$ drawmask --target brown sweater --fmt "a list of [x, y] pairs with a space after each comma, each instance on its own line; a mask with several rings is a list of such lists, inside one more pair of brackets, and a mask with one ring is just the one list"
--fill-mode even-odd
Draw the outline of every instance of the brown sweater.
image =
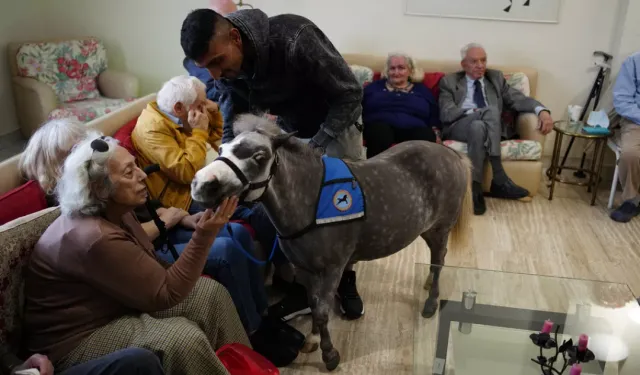
[[132, 214], [128, 213], [123, 218], [123, 228], [100, 217], [69, 218], [63, 215], [53, 222], [36, 244], [27, 272], [25, 287], [25, 341], [27, 352], [46, 354], [55, 363], [98, 328], [126, 314], [163, 310], [176, 305], [186, 297], [195, 285], [204, 266], [213, 237], [195, 232], [192, 240], [174, 265], [166, 269], [155, 257], [153, 247], [139, 223]]

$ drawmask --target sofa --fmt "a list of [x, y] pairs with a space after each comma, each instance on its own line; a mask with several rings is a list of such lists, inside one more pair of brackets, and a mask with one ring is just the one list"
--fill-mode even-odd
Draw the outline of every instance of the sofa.
[[[504, 113], [502, 119], [506, 122], [513, 121], [512, 125], [520, 138], [502, 142], [502, 158], [505, 171], [515, 183], [529, 190], [531, 197], [537, 194], [542, 177], [542, 159], [545, 136], [537, 130], [538, 120], [534, 114], [518, 114]], [[509, 66], [490, 66], [504, 72], [510, 84], [532, 97], [536, 95], [538, 72], [534, 69], [525, 67]], [[444, 74], [455, 72], [461, 70], [460, 62], [446, 61], [424, 60], [419, 59], [415, 61], [417, 67], [426, 73], [424, 83], [434, 91], [434, 95], [438, 94], [437, 83], [439, 78]], [[384, 67], [386, 56], [379, 56], [360, 54], [344, 54], [345, 61], [353, 67], [366, 67], [372, 69], [375, 80]], [[483, 187], [485, 191], [489, 190], [492, 177], [491, 165], [486, 162], [484, 176]], [[445, 145], [462, 152], [466, 152], [466, 144], [455, 141], [445, 141]], [[521, 85], [517, 79], [525, 78], [525, 83]]]
[[85, 123], [123, 107], [138, 95], [139, 80], [131, 74], [108, 69], [106, 50], [101, 40], [91, 37], [69, 40], [49, 40], [33, 42], [9, 43], [7, 50], [7, 54], [11, 75], [17, 115], [21, 131], [27, 139], [43, 123], [49, 119], [70, 118]]

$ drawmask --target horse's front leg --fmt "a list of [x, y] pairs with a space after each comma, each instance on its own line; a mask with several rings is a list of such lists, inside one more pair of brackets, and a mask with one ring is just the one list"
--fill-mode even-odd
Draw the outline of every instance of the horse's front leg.
[[447, 251], [448, 232], [443, 233], [438, 231], [435, 231], [422, 235], [430, 249], [431, 255], [431, 260], [430, 273], [424, 287], [429, 290], [429, 294], [424, 306], [422, 313], [422, 316], [426, 318], [432, 318], [438, 307], [438, 299], [440, 294], [439, 289], [439, 280], [442, 268]]
[[332, 371], [340, 364], [340, 354], [334, 347], [331, 339], [328, 327], [329, 319], [329, 314], [339, 282], [344, 271], [344, 267], [328, 267], [320, 284], [319, 296], [317, 308], [314, 313], [314, 321], [318, 323], [321, 340], [320, 346], [322, 350], [322, 358], [328, 371]]

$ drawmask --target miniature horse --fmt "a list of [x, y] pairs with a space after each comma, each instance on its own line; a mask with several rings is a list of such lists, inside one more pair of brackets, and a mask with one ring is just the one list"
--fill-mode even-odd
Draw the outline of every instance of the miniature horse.
[[[444, 262], [450, 233], [454, 250], [464, 245], [472, 209], [470, 163], [466, 156], [438, 144], [420, 141], [403, 142], [367, 161], [343, 163], [340, 159], [323, 158], [319, 152], [293, 137], [294, 133], [284, 134], [271, 120], [253, 115], [240, 115], [234, 124], [235, 139], [220, 148], [220, 157], [197, 172], [192, 184], [192, 199], [208, 207], [216, 207], [224, 198], [236, 195], [249, 201], [261, 200], [278, 233], [282, 251], [309, 282], [307, 286], [313, 320], [312, 331], [308, 336], [303, 352], [316, 351], [319, 340], [323, 359], [328, 370], [336, 369], [340, 361], [339, 352], [333, 347], [328, 328], [328, 317], [331, 304], [343, 271], [348, 264], [387, 257], [403, 249], [421, 235], [431, 250], [431, 269], [425, 288], [431, 288], [422, 315], [431, 318], [437, 309], [440, 269]], [[327, 201], [333, 217], [320, 220], [316, 215]], [[325, 195], [323, 188], [332, 184], [336, 186], [326, 199], [318, 196]], [[327, 171], [325, 164], [337, 165], [338, 172]], [[327, 183], [326, 175], [332, 173], [338, 177]]]

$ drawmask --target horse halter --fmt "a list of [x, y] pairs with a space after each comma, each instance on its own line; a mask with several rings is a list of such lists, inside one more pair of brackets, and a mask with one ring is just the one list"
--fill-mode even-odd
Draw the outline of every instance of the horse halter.
[[228, 158], [220, 156], [213, 161], [219, 160], [223, 162], [230, 167], [237, 177], [241, 182], [243, 186], [243, 191], [239, 198], [240, 202], [244, 201], [248, 194], [252, 191], [264, 188], [262, 194], [254, 201], [260, 201], [266, 192], [268, 188], [268, 186], [276, 171], [276, 169], [279, 163], [277, 154], [273, 153], [275, 154], [273, 163], [272, 163], [268, 177], [265, 180], [257, 182], [250, 182], [246, 176], [238, 166], [230, 160]]

